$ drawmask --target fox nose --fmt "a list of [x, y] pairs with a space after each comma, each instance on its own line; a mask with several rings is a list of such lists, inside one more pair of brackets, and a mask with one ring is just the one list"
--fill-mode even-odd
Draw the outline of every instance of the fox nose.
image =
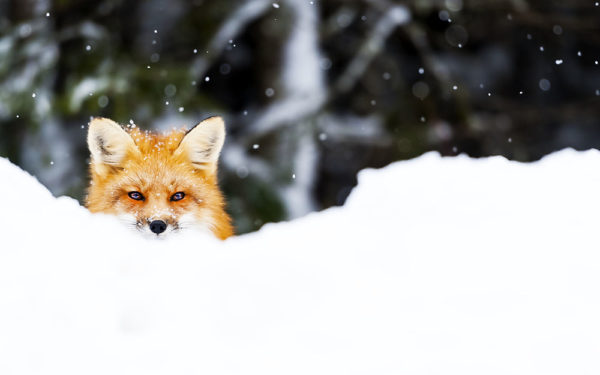
[[164, 221], [160, 220], [155, 220], [151, 222], [149, 226], [151, 231], [157, 235], [164, 232], [166, 230], [167, 226], [167, 225]]

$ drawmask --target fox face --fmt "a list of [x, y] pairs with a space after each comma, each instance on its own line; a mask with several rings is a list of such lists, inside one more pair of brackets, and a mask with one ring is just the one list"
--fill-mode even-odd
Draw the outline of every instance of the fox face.
[[95, 118], [90, 122], [87, 141], [91, 156], [90, 172], [91, 180], [86, 201], [86, 205], [90, 211], [114, 215], [132, 229], [154, 237], [163, 237], [169, 234], [191, 229], [208, 232], [223, 240], [232, 235], [231, 221], [224, 208], [224, 200], [217, 183], [217, 162], [225, 137], [224, 121], [219, 117], [212, 117], [203, 121], [188, 131], [175, 130], [167, 134], [158, 134], [141, 131], [137, 128], [125, 129], [113, 121], [105, 118]]

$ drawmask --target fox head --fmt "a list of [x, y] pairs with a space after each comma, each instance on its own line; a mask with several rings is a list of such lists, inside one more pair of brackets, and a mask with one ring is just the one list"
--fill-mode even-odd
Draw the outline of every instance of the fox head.
[[134, 229], [155, 237], [188, 229], [207, 231], [222, 239], [232, 236], [231, 220], [224, 209], [224, 200], [217, 184], [217, 162], [225, 137], [224, 121], [219, 117], [211, 117], [201, 122], [188, 131], [174, 130], [168, 134], [145, 133], [134, 127], [125, 129], [110, 119], [96, 117], [90, 121], [87, 141], [91, 156], [90, 172], [91, 178], [86, 204], [90, 211], [114, 215]]

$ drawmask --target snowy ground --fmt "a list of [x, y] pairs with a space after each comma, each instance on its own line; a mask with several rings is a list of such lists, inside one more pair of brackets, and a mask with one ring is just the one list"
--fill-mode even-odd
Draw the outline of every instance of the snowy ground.
[[267, 226], [259, 232], [222, 242], [191, 235], [162, 242], [138, 238], [108, 217], [92, 216], [70, 198], [54, 198], [37, 181], [4, 159], [0, 159], [0, 226], [2, 235], [0, 255], [0, 374], [457, 374], [600, 374], [600, 256], [598, 234], [600, 203], [600, 153], [565, 150], [532, 164], [520, 164], [497, 158], [474, 160], [465, 157], [443, 158], [433, 154], [360, 174], [359, 184], [344, 207], [313, 214], [293, 222]]

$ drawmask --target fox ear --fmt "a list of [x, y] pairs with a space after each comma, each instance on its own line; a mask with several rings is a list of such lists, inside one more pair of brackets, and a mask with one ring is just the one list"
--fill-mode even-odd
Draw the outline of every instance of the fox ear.
[[92, 119], [89, 125], [87, 141], [92, 158], [92, 163], [98, 166], [102, 165], [115, 166], [119, 166], [129, 151], [137, 149], [135, 143], [131, 137], [122, 127], [112, 120], [98, 117]]
[[185, 155], [195, 167], [212, 172], [216, 172], [218, 158], [225, 139], [225, 126], [222, 117], [211, 117], [204, 120], [189, 130], [181, 141], [175, 153]]

